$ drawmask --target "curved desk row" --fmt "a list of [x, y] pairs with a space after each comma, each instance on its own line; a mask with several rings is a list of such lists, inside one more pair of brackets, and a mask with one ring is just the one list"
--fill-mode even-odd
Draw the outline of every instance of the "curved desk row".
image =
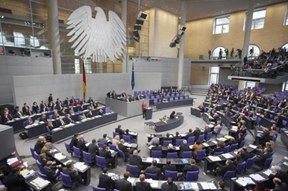
[[117, 120], [117, 113], [108, 113], [110, 114], [106, 114], [100, 117], [95, 117], [91, 119], [87, 119], [79, 123], [73, 124], [71, 125], [69, 124], [64, 128], [58, 131], [52, 132], [51, 136], [52, 140], [52, 142], [56, 142], [63, 139], [73, 135], [73, 134], [81, 132], [104, 124], [107, 123]]
[[154, 104], [155, 105], [157, 109], [162, 109], [174, 107], [180, 106], [191, 105], [193, 106], [193, 99], [195, 98], [190, 98], [188, 99], [180, 100], [167, 102], [163, 103], [165, 102]]
[[155, 127], [155, 131], [157, 132], [161, 132], [166, 131], [179, 127], [184, 121], [184, 116], [180, 115], [173, 119], [168, 119], [166, 123], [161, 121], [154, 123]]

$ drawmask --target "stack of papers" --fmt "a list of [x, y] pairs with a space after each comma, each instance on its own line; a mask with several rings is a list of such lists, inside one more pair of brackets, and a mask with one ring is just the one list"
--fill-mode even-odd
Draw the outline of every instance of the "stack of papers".
[[200, 182], [201, 187], [202, 185], [203, 190], [207, 190], [211, 188], [210, 187], [208, 183], [206, 182]]
[[88, 168], [87, 165], [86, 166], [84, 162], [76, 162], [75, 164], [74, 162], [74, 166], [78, 171], [82, 172], [86, 172], [84, 171]]
[[247, 186], [248, 185], [254, 185], [255, 184], [251, 178], [249, 177], [241, 177], [237, 179], [236, 178], [236, 182], [243, 187]]
[[248, 175], [254, 180], [257, 181], [261, 181], [265, 180], [265, 178], [258, 174], [250, 174], [252, 175]]
[[202, 144], [204, 147], [208, 147], [210, 145], [208, 143], [204, 143]]
[[56, 132], [64, 129], [60, 128], [62, 127], [60, 127], [52, 129], [52, 132]]
[[189, 163], [188, 159], [181, 159], [182, 161], [182, 163], [187, 164]]
[[256, 149], [258, 147], [255, 145], [250, 144], [249, 147], [253, 149]]
[[270, 176], [268, 175], [272, 174], [272, 171], [269, 169], [268, 169], [262, 173], [266, 174], [264, 175]]
[[16, 157], [12, 158], [7, 159], [7, 163], [10, 167], [11, 165], [12, 164], [18, 161], [18, 158]]
[[224, 153], [226, 154], [222, 154], [223, 157], [227, 159], [230, 159], [234, 157], [234, 156], [229, 153]]
[[61, 153], [58, 153], [54, 155], [54, 159], [55, 158], [60, 161], [61, 160], [65, 159], [67, 157]]
[[224, 141], [225, 143], [226, 139], [222, 137], [221, 138], [217, 138], [218, 141]]
[[30, 183], [36, 187], [36, 188], [40, 190], [47, 186], [50, 182], [39, 177], [37, 177], [37, 178], [30, 182]]
[[198, 183], [188, 182], [184, 182], [184, 190], [198, 190], [199, 188], [197, 184]]
[[221, 161], [220, 157], [216, 156], [208, 156], [209, 159], [214, 162]]
[[62, 164], [66, 165], [65, 166], [69, 163], [73, 162], [71, 161], [73, 160], [68, 160]]
[[33, 170], [29, 170], [25, 169], [21, 171], [20, 170], [20, 174], [26, 179], [29, 177], [33, 176], [35, 173], [35, 171]]

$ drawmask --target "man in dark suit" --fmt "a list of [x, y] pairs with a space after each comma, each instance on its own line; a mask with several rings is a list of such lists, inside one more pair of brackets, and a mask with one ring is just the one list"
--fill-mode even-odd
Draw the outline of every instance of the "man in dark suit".
[[108, 165], [110, 164], [112, 167], [115, 167], [115, 160], [112, 156], [110, 151], [108, 149], [107, 145], [105, 145], [102, 147], [103, 148], [99, 150], [99, 155], [105, 158]]
[[161, 186], [161, 191], [179, 191], [179, 190], [176, 184], [174, 183], [172, 178], [170, 177], [169, 176], [167, 182], [163, 183]]
[[172, 162], [169, 160], [167, 160], [166, 163], [162, 168], [162, 172], [165, 172], [166, 170], [171, 171], [177, 171], [176, 166], [170, 163]]
[[252, 157], [252, 155], [248, 152], [246, 147], [242, 147], [240, 151], [240, 155], [243, 161], [247, 161], [248, 159]]
[[103, 188], [107, 189], [105, 190], [108, 191], [112, 191], [115, 186], [115, 181], [113, 180], [112, 179], [110, 176], [109, 177], [107, 173], [108, 169], [107, 168], [103, 168], [102, 172], [99, 176], [99, 182], [98, 187]]
[[120, 138], [122, 138], [124, 133], [125, 133], [123, 129], [120, 127], [123, 127], [119, 124], [115, 130], [115, 132], [119, 134]]
[[80, 135], [78, 139], [77, 146], [77, 148], [79, 148], [82, 154], [83, 151], [87, 151], [86, 143], [84, 139], [83, 135]]
[[129, 160], [128, 164], [133, 165], [139, 166], [137, 167], [140, 169], [142, 169], [142, 159], [139, 155], [138, 157], [138, 152], [136, 149], [133, 151], [133, 155], [129, 158]]
[[71, 178], [72, 182], [80, 183], [80, 184], [82, 183], [82, 179], [80, 175], [79, 175], [77, 170], [74, 168], [72, 163], [70, 162], [65, 165], [67, 166], [62, 169], [62, 172], [65, 174], [69, 175]]
[[93, 139], [91, 144], [88, 145], [88, 153], [90, 153], [92, 157], [92, 159], [95, 163], [95, 159], [96, 155], [95, 157], [96, 153], [98, 156], [99, 152], [99, 149], [97, 145], [96, 146], [96, 141], [97, 140]]
[[74, 123], [74, 120], [71, 119], [70, 114], [66, 114], [66, 116], [63, 120], [65, 123], [66, 124]]
[[2, 181], [5, 186], [6, 186], [8, 191], [25, 191], [30, 190], [28, 185], [25, 182], [25, 181], [24, 177], [20, 175], [18, 170], [14, 168], [15, 169], [12, 169], [10, 173], [6, 176], [4, 178]]
[[16, 106], [15, 109], [14, 114], [14, 118], [19, 118], [23, 117], [23, 113], [20, 111], [19, 106]]
[[160, 177], [161, 173], [161, 169], [157, 167], [157, 161], [155, 160], [153, 160], [151, 166], [147, 167], [144, 171], [144, 173], [148, 173], [155, 174], [156, 172], [158, 179]]
[[194, 159], [190, 159], [190, 164], [186, 164], [182, 170], [183, 174], [183, 176], [186, 176], [187, 171], [199, 171], [199, 167], [196, 165], [196, 161]]
[[78, 134], [74, 134], [74, 136], [73, 136], [69, 145], [71, 150], [73, 150], [73, 146], [77, 147], [78, 139]]
[[226, 172], [229, 171], [236, 171], [236, 167], [235, 166], [231, 160], [228, 160], [226, 161], [224, 166], [219, 163], [217, 163], [215, 164], [219, 167], [216, 168], [216, 174], [219, 176], [223, 177]]
[[192, 135], [195, 136], [195, 139], [196, 141], [201, 133], [201, 130], [197, 127], [193, 132]]
[[45, 174], [46, 174], [50, 181], [54, 182], [55, 183], [57, 179], [58, 174], [57, 174], [55, 169], [52, 169], [53, 162], [51, 161], [47, 161], [47, 162], [43, 168], [44, 175]]
[[119, 144], [118, 145], [118, 149], [124, 152], [125, 156], [126, 160], [125, 158], [126, 161], [124, 162], [127, 162], [130, 155], [129, 152], [130, 154], [130, 150], [124, 145], [124, 141], [125, 140], [121, 139]]
[[140, 182], [136, 182], [135, 189], [135, 191], [152, 191], [151, 185], [147, 182], [145, 180], [145, 176], [144, 174], [140, 174], [139, 178]]
[[255, 164], [256, 164], [261, 167], [263, 167], [266, 160], [266, 159], [270, 157], [269, 150], [267, 147], [265, 149], [264, 147], [263, 153], [262, 153], [258, 156], [256, 157]]
[[132, 185], [127, 179], [129, 178], [130, 174], [127, 170], [124, 174], [124, 178], [120, 179], [116, 181], [116, 188], [121, 191], [133, 191], [133, 189]]
[[46, 142], [46, 140], [44, 136], [39, 136], [37, 141], [34, 147], [35, 152], [38, 154], [40, 154], [43, 147]]
[[189, 145], [187, 144], [187, 140], [183, 140], [183, 144], [180, 146], [180, 150], [179, 154], [182, 158], [182, 153], [185, 151], [190, 151]]
[[107, 144], [108, 140], [107, 142], [107, 134], [103, 134], [103, 138], [99, 138], [97, 142], [99, 143], [97, 144], [104, 144], [102, 145]]

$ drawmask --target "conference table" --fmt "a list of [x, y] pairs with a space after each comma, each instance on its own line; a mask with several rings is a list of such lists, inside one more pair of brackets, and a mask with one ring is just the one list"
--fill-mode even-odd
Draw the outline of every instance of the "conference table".
[[157, 132], [159, 132], [168, 131], [175, 128], [179, 127], [184, 121], [184, 116], [183, 116], [179, 114], [177, 115], [176, 113], [176, 117], [173, 119], [169, 119], [165, 122], [163, 121], [155, 122], [154, 124], [156, 133]]
[[57, 128], [54, 130], [52, 130], [51, 137], [53, 143], [66, 138], [75, 134], [76, 133], [82, 132], [101, 125], [117, 120], [117, 113], [111, 112], [109, 113], [105, 113], [104, 115], [100, 116], [96, 116], [91, 118], [87, 118], [79, 122], [74, 123], [76, 124], [71, 124], [73, 123], [64, 126], [64, 128]]

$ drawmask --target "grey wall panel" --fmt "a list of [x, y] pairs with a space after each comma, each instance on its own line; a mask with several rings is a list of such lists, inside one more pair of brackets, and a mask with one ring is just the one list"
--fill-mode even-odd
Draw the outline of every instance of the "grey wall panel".
[[223, 84], [232, 85], [238, 86], [238, 81], [232, 80], [228, 80], [228, 76], [232, 75], [231, 74], [231, 69], [229, 68], [224, 68], [220, 67], [219, 76], [219, 84]]

